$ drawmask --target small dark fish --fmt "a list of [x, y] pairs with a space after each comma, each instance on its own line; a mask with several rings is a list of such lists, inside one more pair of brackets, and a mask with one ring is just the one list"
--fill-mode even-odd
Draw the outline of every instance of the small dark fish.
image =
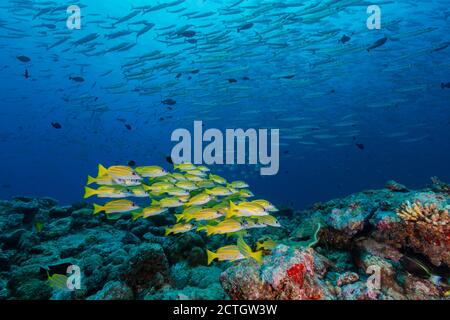
[[250, 80], [250, 78], [246, 76], [242, 77], [242, 81], [243, 80], [247, 81]]
[[164, 117], [160, 117], [159, 120], [160, 121], [164, 121]]
[[60, 123], [56, 122], [51, 122], [52, 127], [56, 129], [61, 129], [62, 127], [62, 125]]
[[188, 38], [191, 38], [195, 36], [196, 34], [196, 32], [191, 30], [189, 30], [182, 32], [178, 33], [178, 35]]
[[21, 55], [23, 56], [17, 56], [17, 59], [22, 62], [26, 63], [31, 61], [31, 59], [29, 57], [25, 56]]
[[165, 160], [166, 158], [166, 160], [169, 164], [173, 164], [173, 160], [172, 160], [171, 156], [166, 156]]
[[132, 167], [136, 166], [136, 162], [134, 160], [130, 160], [128, 163], [128, 166]]
[[50, 265], [46, 267], [41, 266], [40, 269], [40, 273], [43, 277], [47, 278], [48, 275], [51, 276], [55, 274], [59, 274], [66, 275], [68, 270], [69, 266], [74, 265], [71, 263], [63, 263], [55, 265]]
[[132, 130], [132, 126], [129, 124], [125, 124], [125, 126], [128, 130]]
[[430, 52], [436, 52], [444, 50], [450, 46], [450, 42], [446, 42], [442, 44], [438, 47], [437, 47]]
[[422, 278], [426, 279], [430, 277], [431, 273], [427, 266], [423, 264], [423, 263], [416, 259], [408, 256], [404, 256], [399, 260], [403, 268], [410, 273], [421, 278]]
[[177, 80], [178, 79], [182, 76], [182, 73], [178, 73], [176, 76]]
[[331, 92], [329, 93], [333, 93], [337, 92], [333, 89], [329, 91]]
[[77, 82], [84, 82], [84, 78], [80, 76], [73, 76], [75, 77], [70, 76], [69, 79], [70, 80]]
[[450, 82], [446, 83], [441, 83], [441, 88], [443, 89], [448, 88], [446, 89], [450, 89]]
[[374, 49], [382, 46], [387, 42], [388, 38], [387, 37], [383, 37], [385, 38], [382, 38], [376, 41], [373, 45], [368, 48], [367, 49], [368, 53], [369, 52]]
[[27, 69], [26, 68], [24, 75], [24, 76], [27, 80], [29, 77], [29, 73]]
[[175, 105], [176, 103], [176, 101], [170, 98], [166, 99], [160, 102], [163, 104], [168, 105]]
[[227, 79], [229, 83], [235, 83], [238, 81], [236, 79], [230, 78], [231, 79]]
[[346, 35], [343, 35], [341, 39], [338, 41], [344, 44], [350, 41], [351, 39], [352, 38]]
[[120, 122], [124, 123], [127, 121], [123, 118], [117, 118], [116, 120]]
[[355, 144], [360, 150], [364, 150], [365, 149], [365, 145], [361, 143], [357, 143]]
[[197, 39], [192, 38], [190, 39], [185, 40], [189, 43], [194, 44], [198, 43], [197, 42]]
[[239, 32], [243, 30], [247, 30], [252, 28], [255, 25], [252, 23], [247, 23], [243, 25], [239, 27], [238, 26], [237, 32]]

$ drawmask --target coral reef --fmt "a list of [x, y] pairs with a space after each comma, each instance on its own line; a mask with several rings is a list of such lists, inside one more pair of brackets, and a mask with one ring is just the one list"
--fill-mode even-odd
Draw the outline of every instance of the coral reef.
[[[81, 203], [70, 206], [59, 206], [56, 200], [45, 198], [16, 197], [9, 201], [0, 200], [0, 299], [88, 299], [92, 300], [167, 299], [332, 299], [346, 300], [367, 299], [448, 299], [450, 266], [449, 219], [450, 197], [444, 183], [435, 181], [429, 189], [413, 190], [392, 182], [380, 190], [369, 190], [316, 205], [303, 211], [283, 210], [275, 215], [283, 228], [255, 229], [244, 239], [254, 249], [257, 241], [264, 246], [262, 264], [250, 259], [225, 262], [214, 262], [207, 267], [206, 248], [220, 248], [230, 240], [220, 235], [208, 237], [203, 233], [188, 232], [168, 237], [164, 235], [166, 228], [175, 222], [170, 215], [132, 221], [124, 219], [116, 220], [94, 215], [90, 205]], [[46, 271], [72, 264], [79, 266], [81, 273], [81, 289], [72, 291], [50, 287]]]

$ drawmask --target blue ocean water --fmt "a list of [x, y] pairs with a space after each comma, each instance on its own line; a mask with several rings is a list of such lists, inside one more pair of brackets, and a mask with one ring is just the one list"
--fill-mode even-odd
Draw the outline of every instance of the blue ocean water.
[[[355, 0], [313, 1], [195, 0], [158, 2], [150, 1], [84, 1], [80, 2], [9, 0], [0, 4], [0, 178], [0, 199], [17, 195], [51, 196], [65, 203], [81, 201], [87, 174], [95, 175], [98, 162], [105, 165], [124, 164], [133, 159], [138, 165], [155, 164], [170, 167], [166, 160], [174, 144], [169, 137], [176, 128], [192, 129], [194, 120], [202, 120], [206, 128], [280, 128], [280, 169], [278, 175], [261, 177], [258, 167], [247, 165], [212, 166], [212, 170], [228, 178], [246, 180], [254, 193], [277, 204], [299, 207], [369, 188], [378, 188], [391, 178], [411, 187], [424, 186], [433, 175], [449, 182], [450, 144], [450, 87], [449, 36], [449, 1], [430, 1], [419, 5], [414, 1], [361, 1]], [[366, 25], [368, 5], [378, 3], [381, 9], [381, 30], [369, 30]], [[71, 3], [81, 7], [81, 30], [68, 30], [66, 9]], [[382, 38], [387, 42], [372, 50], [366, 50]], [[177, 102], [172, 107], [160, 102], [170, 98]], [[137, 36], [150, 23], [155, 24], [149, 31]], [[127, 15], [135, 12], [135, 16], [127, 20]]]

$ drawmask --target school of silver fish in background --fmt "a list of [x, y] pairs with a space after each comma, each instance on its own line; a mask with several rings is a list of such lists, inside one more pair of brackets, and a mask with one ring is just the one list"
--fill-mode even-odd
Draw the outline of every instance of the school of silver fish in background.
[[[362, 125], [361, 110], [383, 110], [408, 105], [416, 99], [411, 94], [423, 95], [434, 87], [443, 90], [450, 87], [447, 79], [431, 79], [412, 73], [416, 68], [449, 69], [449, 62], [439, 58], [429, 59], [449, 48], [450, 38], [438, 36], [450, 15], [446, 1], [434, 1], [436, 8], [432, 26], [392, 14], [394, 4], [407, 15], [418, 7], [414, 1], [384, 1], [376, 3], [391, 14], [383, 15], [382, 32], [371, 32], [365, 25], [367, 1], [361, 0], [291, 1], [254, 1], [250, 0], [200, 1], [194, 6], [185, 0], [136, 4], [124, 15], [114, 17], [107, 13], [95, 13], [88, 10], [88, 5], [74, 1], [83, 11], [83, 28], [76, 33], [65, 27], [67, 5], [52, 1], [11, 0], [0, 8], [6, 10], [11, 20], [0, 20], [0, 38], [8, 41], [30, 38], [29, 29], [20, 29], [25, 17], [32, 16], [33, 43], [38, 48], [45, 48], [46, 55], [74, 86], [68, 90], [47, 86], [39, 91], [57, 93], [71, 106], [65, 110], [75, 118], [86, 114], [87, 121], [94, 120], [97, 132], [101, 117], [106, 113], [131, 112], [145, 113], [144, 106], [150, 101], [170, 107], [181, 104], [186, 107], [177, 111], [176, 116], [183, 121], [202, 117], [203, 121], [220, 119], [217, 114], [223, 108], [246, 106], [233, 121], [245, 123], [247, 117], [257, 117], [260, 113], [259, 107], [253, 108], [255, 99], [264, 100], [269, 107], [264, 108], [267, 116], [273, 119], [273, 125], [285, 131], [281, 145], [294, 145], [319, 151], [325, 144], [339, 149], [355, 145], [351, 138], [360, 139]], [[380, 65], [376, 72], [390, 80], [390, 95], [379, 94], [387, 89], [374, 90], [373, 82], [361, 83], [363, 94], [339, 93], [333, 85], [369, 59]], [[429, 136], [420, 123], [406, 122], [379, 133], [390, 140], [410, 144], [426, 140]], [[25, 78], [50, 79], [56, 70], [45, 69], [39, 70], [37, 63], [46, 62], [41, 58], [15, 54], [18, 60], [27, 67]], [[330, 119], [317, 118], [316, 113], [325, 111], [329, 106], [320, 104], [320, 98], [334, 96], [333, 101], [342, 108], [337, 115], [330, 114]], [[114, 96], [126, 95], [126, 102], [109, 103], [91, 92], [93, 88]], [[336, 21], [336, 17], [350, 17], [357, 11], [362, 21], [351, 26]], [[161, 113], [146, 121], [155, 122], [172, 119], [173, 115]], [[139, 124], [118, 118], [128, 130]], [[106, 60], [112, 53], [117, 61], [114, 65], [109, 65]], [[52, 122], [52, 126], [57, 129], [64, 127], [64, 123]], [[419, 47], [415, 45], [415, 39], [423, 40]], [[364, 145], [358, 141], [356, 147], [363, 149]], [[352, 99], [354, 107], [349, 107], [348, 99]], [[162, 14], [168, 20], [158, 21]], [[271, 90], [260, 90], [267, 85]]]
[[[208, 265], [215, 259], [221, 261], [232, 261], [251, 258], [261, 263], [263, 249], [267, 246], [276, 244], [270, 242], [258, 243], [256, 252], [243, 239], [249, 229], [281, 226], [275, 217], [270, 214], [277, 211], [276, 207], [267, 200], [248, 200], [254, 196], [244, 181], [233, 181], [229, 183], [223, 177], [210, 173], [206, 166], [196, 166], [190, 163], [185, 163], [174, 166], [174, 172], [170, 173], [159, 166], [141, 166], [133, 168], [129, 166], [113, 166], [106, 168], [100, 164], [97, 177], [88, 176], [84, 199], [95, 195], [99, 198], [118, 198], [102, 205], [94, 204], [94, 215], [104, 211], [109, 219], [117, 219], [126, 214], [131, 214], [132, 219], [146, 218], [167, 213], [171, 209], [175, 212], [176, 224], [166, 229], [165, 235], [184, 233], [195, 230], [200, 231], [205, 231], [207, 236], [218, 235], [224, 235], [237, 237], [237, 244], [225, 246], [214, 252], [207, 250]], [[151, 205], [144, 207], [140, 206], [134, 202], [125, 198], [129, 197], [146, 198], [151, 198]], [[88, 186], [93, 184], [99, 185], [96, 189]]]

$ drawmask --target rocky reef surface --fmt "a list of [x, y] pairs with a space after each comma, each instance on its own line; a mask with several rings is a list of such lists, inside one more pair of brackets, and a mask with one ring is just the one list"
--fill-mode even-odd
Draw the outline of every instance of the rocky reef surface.
[[[206, 237], [202, 234], [190, 232], [175, 236], [164, 237], [164, 228], [175, 222], [173, 215], [163, 215], [135, 221], [125, 219], [109, 220], [103, 216], [94, 216], [90, 205], [83, 203], [63, 207], [50, 198], [17, 197], [9, 201], [0, 201], [0, 299], [228, 299], [448, 299], [448, 281], [450, 261], [450, 224], [448, 212], [450, 208], [450, 187], [434, 178], [432, 185], [423, 190], [411, 190], [393, 181], [389, 182], [384, 189], [363, 191], [344, 198], [316, 204], [307, 210], [296, 212], [290, 209], [284, 209], [275, 214], [283, 227], [252, 231], [246, 241], [253, 246], [258, 239], [269, 238], [279, 244], [271, 250], [265, 249], [263, 263], [259, 264], [252, 260], [215, 263], [207, 267], [206, 248], [216, 249], [224, 245], [227, 239], [223, 236]], [[53, 288], [48, 284], [48, 277], [42, 269], [65, 263], [79, 266], [81, 271], [81, 289], [72, 291]], [[440, 282], [435, 280], [439, 274]]]

